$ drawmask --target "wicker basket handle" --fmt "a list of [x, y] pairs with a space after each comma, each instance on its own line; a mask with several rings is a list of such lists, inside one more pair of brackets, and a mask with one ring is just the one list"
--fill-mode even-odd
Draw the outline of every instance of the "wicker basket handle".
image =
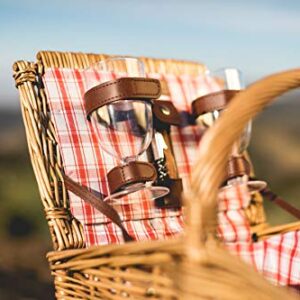
[[296, 88], [300, 86], [300, 69], [295, 69], [269, 76], [258, 81], [251, 85], [244, 91], [235, 96], [228, 108], [217, 121], [213, 127], [209, 129], [202, 140], [199, 156], [192, 174], [191, 187], [185, 194], [185, 198], [188, 208], [188, 224], [186, 248], [189, 259], [198, 259], [201, 254], [201, 247], [209, 240], [215, 240], [217, 224], [217, 193], [225, 174], [225, 165], [230, 154], [233, 144], [241, 134], [248, 121], [258, 114], [266, 105], [272, 102], [274, 98], [289, 90]]

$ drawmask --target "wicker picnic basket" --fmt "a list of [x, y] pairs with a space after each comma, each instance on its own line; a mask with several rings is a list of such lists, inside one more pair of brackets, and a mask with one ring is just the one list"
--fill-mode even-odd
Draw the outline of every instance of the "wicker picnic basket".
[[[57, 142], [56, 132], [50, 118], [45, 91], [41, 79], [45, 69], [51, 67], [84, 68], [109, 56], [78, 53], [38, 52], [36, 63], [19, 61], [14, 64], [14, 76], [20, 95], [22, 111], [30, 155], [52, 239], [54, 250], [47, 255], [52, 273], [55, 279], [56, 295], [57, 299], [145, 299], [278, 299], [283, 296], [293, 300], [295, 296], [283, 289], [272, 286], [246, 264], [227, 253], [216, 239], [216, 206], [217, 192], [225, 172], [225, 165], [232, 145], [244, 128], [245, 124], [277, 96], [290, 89], [300, 86], [300, 69], [271, 76], [253, 85], [234, 99], [228, 109], [203, 139], [200, 156], [193, 171], [190, 191], [186, 189], [184, 198], [187, 208], [187, 223], [185, 236], [177, 239], [151, 242], [132, 242], [120, 245], [114, 245], [86, 247], [81, 223], [72, 216], [69, 207], [68, 196], [62, 176], [64, 169]], [[261, 196], [257, 195], [246, 211], [253, 232], [260, 236], [299, 228], [299, 222], [271, 229], [267, 228], [264, 215]], [[142, 58], [148, 72], [182, 74], [180, 73], [196, 74], [203, 68], [202, 64], [180, 61]]]

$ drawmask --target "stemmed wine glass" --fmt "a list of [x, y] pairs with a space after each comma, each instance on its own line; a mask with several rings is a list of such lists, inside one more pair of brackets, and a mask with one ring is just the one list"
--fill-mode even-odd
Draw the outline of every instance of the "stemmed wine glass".
[[[97, 136], [100, 145], [104, 151], [115, 158], [119, 165], [123, 166], [136, 161], [141, 154], [146, 151], [151, 142], [153, 135], [152, 105], [150, 101], [139, 100], [135, 99], [128, 99], [124, 100], [118, 100], [95, 109], [90, 116], [92, 126]], [[85, 80], [86, 84], [86, 91], [100, 84], [122, 77], [146, 77], [143, 62], [137, 58], [131, 57], [113, 57], [99, 62], [91, 67], [87, 72], [96, 76], [86, 76]], [[114, 193], [110, 193], [104, 200], [112, 204], [120, 204], [124, 203], [129, 204], [135, 203], [144, 198], [153, 200], [164, 196], [169, 193], [168, 187], [154, 186], [152, 181], [145, 183], [135, 183], [129, 184], [121, 188], [121, 190]]]
[[[241, 71], [235, 68], [222, 68], [215, 71], [207, 71], [207, 79], [210, 85], [213, 85], [214, 92], [225, 91], [239, 91], [245, 88], [243, 77]], [[249, 145], [251, 137], [252, 126], [252, 122], [249, 121], [240, 137], [233, 146], [231, 156], [232, 158], [239, 157], [243, 156]], [[242, 183], [247, 183], [250, 193], [251, 192], [259, 191], [266, 187], [266, 183], [264, 181], [254, 180], [249, 180], [248, 175], [242, 175], [244, 176], [239, 176], [229, 179], [223, 189], [225, 189], [231, 186]], [[199, 117], [202, 118], [202, 122], [207, 126], [211, 126], [214, 121], [220, 116], [221, 110], [216, 110]]]

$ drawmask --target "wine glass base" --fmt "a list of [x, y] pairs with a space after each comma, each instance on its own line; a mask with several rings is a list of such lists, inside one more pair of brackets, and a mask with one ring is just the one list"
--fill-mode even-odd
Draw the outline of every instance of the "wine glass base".
[[222, 187], [221, 190], [228, 189], [229, 189], [239, 184], [246, 184], [248, 188], [250, 194], [252, 194], [260, 191], [266, 188], [267, 184], [266, 182], [258, 180], [248, 180], [247, 177], [237, 177], [227, 182], [227, 185]]
[[249, 191], [251, 194], [257, 192], [258, 192], [262, 190], [267, 187], [267, 183], [263, 181], [257, 180], [250, 180], [252, 181], [248, 181], [247, 184]]
[[161, 186], [153, 186], [142, 183], [138, 183], [126, 187], [125, 189], [119, 192], [110, 195], [105, 198], [104, 197], [104, 201], [111, 205], [117, 205], [136, 204], [146, 200], [146, 201], [153, 200], [166, 196], [170, 192], [169, 188]]

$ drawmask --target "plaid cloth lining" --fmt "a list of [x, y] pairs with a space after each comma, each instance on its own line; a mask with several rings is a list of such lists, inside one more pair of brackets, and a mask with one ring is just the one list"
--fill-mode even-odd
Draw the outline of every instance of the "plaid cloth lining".
[[[116, 160], [102, 149], [93, 128], [90, 123], [86, 120], [82, 96], [85, 90], [84, 77], [100, 78], [102, 74], [91, 70], [85, 71], [66, 69], [47, 69], [43, 78], [48, 99], [52, 118], [58, 134], [58, 138], [66, 173], [69, 177], [83, 185], [103, 194], [108, 194], [108, 187], [106, 179], [107, 172], [117, 164]], [[179, 174], [186, 186], [193, 162], [197, 152], [197, 147], [203, 131], [197, 126], [190, 125], [180, 128], [172, 127], [171, 133]], [[157, 74], [150, 74], [151, 77], [166, 80], [171, 94], [172, 101], [179, 111], [189, 112], [190, 106], [188, 99], [195, 99], [197, 88], [202, 89], [204, 94], [214, 89], [206, 83], [204, 77], [192, 78], [186, 75], [179, 77], [168, 75], [163, 78]], [[139, 203], [118, 207], [116, 207], [123, 221], [172, 217], [181, 215], [181, 210], [157, 209], [152, 203], [144, 199]], [[111, 221], [82, 201], [77, 196], [70, 194], [71, 209], [75, 217], [84, 224], [107, 223]], [[141, 155], [140, 160], [147, 160], [146, 153]]]
[[[251, 240], [250, 228], [247, 222], [243, 209], [248, 205], [250, 200], [248, 191], [246, 185], [242, 186], [238, 186], [233, 189], [229, 189], [225, 192], [221, 192], [219, 195], [219, 208], [218, 218], [219, 222], [218, 231], [221, 237], [224, 242], [234, 242], [241, 241], [250, 242]], [[182, 214], [178, 214], [177, 216], [172, 216], [149, 218], [142, 218], [138, 220], [123, 221], [123, 224], [131, 236], [132, 236], [137, 240], [150, 240], [162, 239], [175, 236], [183, 231], [184, 223]], [[108, 223], [100, 224], [94, 223], [85, 225], [85, 232], [88, 232], [87, 236], [95, 236], [95, 244], [118, 243], [123, 243], [123, 238], [121, 230], [114, 223]], [[231, 209], [227, 211], [228, 207]]]
[[[83, 102], [84, 86], [84, 76], [100, 78], [101, 74], [94, 71], [83, 71], [75, 69], [46, 69], [43, 79], [48, 100], [52, 119], [58, 135], [58, 139], [66, 174], [75, 181], [96, 191], [104, 194], [108, 194], [108, 186], [106, 180], [106, 173], [117, 164], [114, 158], [103, 151], [93, 129], [85, 117]], [[286, 233], [257, 243], [251, 243], [251, 237], [250, 228], [245, 215], [243, 209], [249, 205], [250, 198], [246, 186], [238, 186], [219, 193], [218, 231], [220, 236], [226, 244], [228, 249], [252, 264], [269, 279], [273, 282], [279, 284], [300, 285], [300, 254], [298, 248], [299, 232]], [[162, 76], [158, 74], [150, 74], [149, 77], [165, 80], [170, 92], [170, 99], [183, 117], [182, 121], [183, 127], [177, 128], [172, 126], [171, 131], [172, 140], [179, 173], [185, 187], [189, 178], [194, 160], [197, 156], [197, 148], [203, 132], [198, 126], [189, 125], [190, 101], [196, 97], [220, 89], [213, 82], [209, 82], [203, 77], [192, 78], [188, 75], [176, 76], [172, 75]], [[174, 236], [182, 232], [184, 224], [181, 209], [156, 209], [152, 202], [144, 199], [138, 203], [116, 207], [127, 230], [136, 240], [154, 239], [162, 239]], [[120, 229], [107, 218], [73, 194], [69, 192], [71, 210], [74, 216], [83, 224], [87, 245], [119, 243], [124, 242]], [[142, 154], [140, 161], [146, 160], [146, 154]]]
[[226, 247], [234, 254], [239, 256], [244, 260], [252, 265], [266, 278], [273, 283], [279, 285], [289, 285], [300, 286], [300, 247], [299, 243], [300, 239], [300, 231], [292, 231], [287, 233], [274, 236], [262, 241], [254, 243], [241, 242], [235, 243], [226, 243]]

